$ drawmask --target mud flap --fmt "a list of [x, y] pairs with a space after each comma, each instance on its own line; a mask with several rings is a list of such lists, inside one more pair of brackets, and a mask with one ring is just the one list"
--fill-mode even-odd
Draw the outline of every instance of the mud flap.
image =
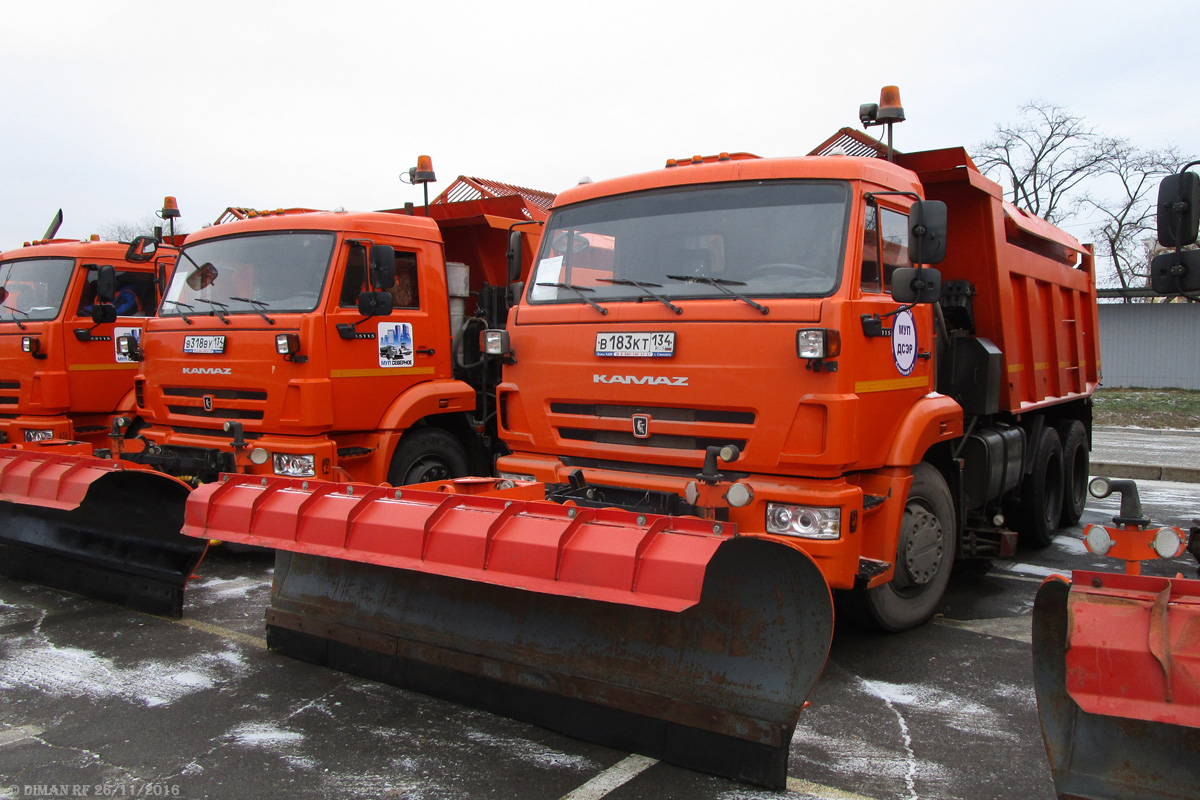
[[[1200, 582], [1075, 571], [1073, 585], [1060, 578], [1047, 579], [1036, 596], [1033, 618], [1033, 664], [1039, 719], [1059, 798], [1092, 798], [1101, 800], [1200, 798], [1200, 729], [1196, 722], [1196, 683], [1200, 614]], [[1183, 590], [1176, 606], [1169, 612], [1165, 601], [1175, 580]], [[1157, 614], [1163, 624], [1174, 613], [1166, 632], [1167, 650], [1162, 650], [1162, 630], [1154, 621]], [[1174, 659], [1161, 657], [1174, 645]], [[1121, 640], [1140, 643], [1123, 649]]]
[[180, 535], [189, 487], [174, 478], [146, 470], [128, 468], [106, 459], [13, 451], [0, 451], [0, 573], [19, 580], [26, 580], [125, 605], [138, 610], [175, 617], [182, 616], [183, 587], [204, 554], [208, 542]]
[[730, 526], [608, 509], [575, 509], [541, 501], [449, 497], [412, 489], [382, 490], [241, 481], [225, 488], [202, 486], [189, 501], [187, 533], [277, 548], [276, 568], [267, 623], [269, 647], [294, 657], [504, 714], [601, 744], [641, 753], [699, 770], [777, 788], [785, 787], [789, 744], [802, 706], [824, 667], [832, 636], [833, 616], [830, 592], [817, 566], [799, 550], [771, 541], [733, 535]]

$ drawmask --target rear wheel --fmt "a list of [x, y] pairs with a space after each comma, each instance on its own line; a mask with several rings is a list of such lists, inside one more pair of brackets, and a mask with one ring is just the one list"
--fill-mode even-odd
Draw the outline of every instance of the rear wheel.
[[388, 482], [395, 486], [465, 477], [468, 473], [468, 459], [465, 449], [453, 435], [436, 428], [425, 428], [411, 431], [403, 439], [394, 454], [388, 475]]
[[940, 472], [930, 464], [922, 462], [913, 467], [913, 480], [906, 503], [900, 532], [894, 577], [889, 583], [867, 590], [855, 590], [852, 595], [857, 617], [871, 625], [893, 633], [921, 625], [932, 615], [943, 595], [950, 576], [955, 554], [956, 525], [953, 498]]
[[1021, 543], [1042, 549], [1050, 544], [1058, 528], [1063, 506], [1063, 449], [1057, 432], [1052, 427], [1044, 426], [1032, 445], [1033, 461], [1033, 471], [1024, 477], [1020, 490], [1020, 501], [1017, 510], [1018, 531]]
[[1063, 451], [1064, 483], [1064, 494], [1062, 502], [1061, 525], [1067, 527], [1077, 524], [1081, 519], [1088, 495], [1087, 489], [1090, 461], [1085, 426], [1078, 420], [1062, 420], [1055, 427], [1060, 438]]

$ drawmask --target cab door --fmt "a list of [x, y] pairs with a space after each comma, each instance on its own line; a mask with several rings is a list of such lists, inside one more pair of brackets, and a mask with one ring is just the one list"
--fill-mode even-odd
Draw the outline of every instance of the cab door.
[[119, 336], [131, 335], [140, 340], [146, 318], [154, 314], [156, 302], [156, 281], [151, 267], [137, 270], [124, 263], [115, 263], [118, 316], [116, 322], [99, 324], [93, 322], [91, 312], [95, 299], [96, 265], [80, 266], [76, 289], [69, 293], [64, 303], [64, 350], [72, 413], [109, 413], [117, 411], [123, 398], [131, 391], [139, 366], [137, 362], [117, 352], [116, 341]]
[[861, 356], [856, 359], [855, 394], [859, 397], [860, 429], [871, 433], [861, 438], [863, 460], [867, 463], [882, 463], [906, 413], [919, 399], [934, 389], [933, 342], [932, 317], [928, 303], [908, 308], [891, 297], [891, 275], [896, 268], [912, 266], [908, 258], [908, 215], [903, 209], [868, 200], [861, 222], [862, 244], [857, 299], [852, 317], [857, 323], [849, 335], [860, 339]]
[[415, 386], [449, 372], [449, 326], [440, 249], [424, 243], [377, 241], [394, 247], [395, 285], [388, 290], [394, 304], [390, 314], [366, 317], [358, 310], [358, 295], [371, 289], [367, 276], [371, 241], [349, 239], [342, 248], [327, 320], [327, 337], [335, 426], [342, 431], [377, 430], [381, 417], [397, 398]]

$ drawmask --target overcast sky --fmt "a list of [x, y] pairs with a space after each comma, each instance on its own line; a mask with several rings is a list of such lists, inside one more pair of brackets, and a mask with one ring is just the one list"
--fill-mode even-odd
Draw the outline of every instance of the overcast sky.
[[369, 0], [266, 2], [29, 2], [0, 3], [0, 105], [4, 119], [0, 169], [0, 250], [42, 235], [58, 207], [65, 213], [62, 237], [83, 238], [107, 225], [145, 218], [175, 194], [189, 230], [213, 221], [226, 206], [376, 209], [419, 200], [419, 191], [397, 180], [420, 154], [431, 154], [439, 180], [430, 196], [464, 173], [559, 192], [586, 176], [598, 179], [661, 167], [666, 158], [739, 150], [770, 156], [805, 154], [839, 127], [857, 124], [858, 104], [876, 101], [882, 84], [898, 83], [909, 120], [896, 128], [896, 146], [904, 151], [977, 144], [1033, 97], [1063, 105], [1108, 132], [1149, 148], [1171, 144], [1200, 155], [1200, 119], [1190, 98], [1194, 4], [1183, 2], [1025, 2], [706, 2], [380, 2]]

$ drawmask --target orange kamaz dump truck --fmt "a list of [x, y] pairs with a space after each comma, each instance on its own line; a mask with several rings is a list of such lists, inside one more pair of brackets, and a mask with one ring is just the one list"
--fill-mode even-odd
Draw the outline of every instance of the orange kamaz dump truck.
[[[499, 460], [501, 476], [543, 481], [556, 499], [734, 522], [738, 529], [796, 545], [814, 559], [832, 588], [846, 591], [847, 608], [892, 631], [917, 625], [933, 614], [956, 557], [991, 557], [1007, 552], [1017, 533], [1035, 545], [1047, 545], [1062, 521], [1077, 522], [1086, 496], [1092, 394], [1100, 377], [1092, 252], [1063, 231], [1008, 204], [962, 149], [888, 155], [871, 139], [847, 128], [806, 158], [766, 159], [737, 155], [669, 162], [663, 170], [576, 187], [558, 196], [522, 301], [511, 318], [501, 350], [513, 360], [499, 389], [501, 434], [514, 453]], [[945, 250], [937, 268], [915, 268], [916, 228]], [[824, 154], [854, 147], [867, 157]]]
[[131, 245], [94, 239], [85, 241], [54, 239], [34, 242], [0, 254], [0, 437], [6, 448], [57, 439], [67, 450], [71, 441], [83, 442], [87, 450], [110, 447], [114, 421], [126, 420], [116, 433], [121, 435], [137, 422], [133, 389], [138, 363], [116, 349], [116, 340], [122, 336], [139, 338], [148, 318], [152, 316], [173, 262], [163, 257], [136, 262], [126, 259]]

